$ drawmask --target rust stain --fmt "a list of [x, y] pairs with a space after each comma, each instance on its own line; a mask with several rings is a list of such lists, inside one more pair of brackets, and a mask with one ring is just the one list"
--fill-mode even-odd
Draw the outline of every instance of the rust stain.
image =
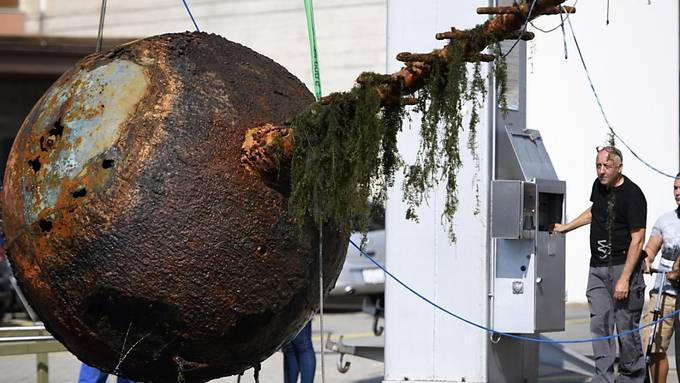
[[265, 123], [265, 124], [249, 129], [245, 132], [245, 138], [242, 145], [242, 153], [240, 159], [242, 165], [248, 172], [263, 179], [270, 186], [287, 194], [290, 182], [290, 165], [293, 152], [293, 138], [292, 129], [286, 125], [275, 125], [271, 123]]
[[62, 179], [74, 177], [89, 161], [115, 144], [121, 134], [120, 126], [143, 96], [148, 86], [148, 80], [141, 66], [125, 60], [117, 60], [98, 67], [87, 69], [81, 67], [70, 76], [65, 76], [46, 94], [48, 108], [41, 110], [34, 124], [28, 127], [34, 133], [29, 139], [30, 145], [22, 149], [29, 152], [31, 158], [25, 164], [30, 168], [23, 180], [26, 185], [24, 197], [27, 201], [25, 213], [29, 222], [34, 224], [39, 213], [46, 208], [53, 208], [59, 193]]

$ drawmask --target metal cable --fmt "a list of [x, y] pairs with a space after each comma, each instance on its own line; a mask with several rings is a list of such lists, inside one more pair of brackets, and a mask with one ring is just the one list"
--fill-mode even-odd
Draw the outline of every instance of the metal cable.
[[586, 64], [575, 34], [571, 21], [568, 17], [566, 22], [568, 22], [575, 45], [592, 91], [597, 103], [605, 123], [610, 132], [630, 151], [632, 155], [647, 167], [661, 175], [675, 179], [675, 176], [660, 170], [643, 159], [615, 132], [607, 117], [600, 99], [593, 82], [588, 68]]
[[324, 298], [323, 275], [323, 225], [321, 222], [319, 225], [319, 289], [320, 298], [319, 296], [320, 308], [320, 336], [321, 370], [321, 382], [325, 383], [325, 355], [323, 342], [324, 340]]
[[189, 6], [186, 1], [187, 0], [182, 0], [183, 3], [186, 10], [189, 15], [194, 26], [196, 30], [196, 32], [200, 32], [200, 30], [189, 7]]
[[521, 40], [523, 36], [527, 29], [527, 27], [530, 21], [532, 12], [533, 12], [534, 6], [536, 4], [537, 0], [533, 0], [531, 6], [527, 15], [526, 20], [523, 26], [522, 30], [517, 39], [507, 52], [503, 56], [503, 57], [507, 57]]
[[[560, 17], [561, 21], [560, 25], [562, 33], [563, 41], [563, 46], [564, 50], [565, 60], [568, 59], [568, 54], [567, 43], [566, 34], [564, 26], [564, 13], [566, 13], [564, 7], [561, 5], [559, 6], [560, 10]], [[567, 16], [568, 18], [568, 13]]]
[[609, 25], [610, 21], [609, 17], [610, 11], [610, 0], [607, 0], [606, 11], [606, 25]]
[[[530, 21], [530, 25], [535, 29], [541, 32], [546, 33], [550, 33], [556, 30], [561, 27], [563, 28], [564, 23], [565, 19], [570, 17], [570, 14], [565, 12], [566, 16], [561, 21], [561, 23], [554, 27], [548, 30], [545, 30], [541, 28], [536, 26], [533, 22], [534, 21]], [[571, 7], [576, 7], [578, 0], [575, 0]], [[559, 8], [564, 8], [561, 4]]]
[[[310, 50], [310, 54], [312, 75], [312, 79], [314, 83], [315, 98], [317, 102], [320, 101], [322, 93], [321, 86], [317, 44], [315, 30], [313, 4], [312, 0], [304, 0], [305, 12]], [[321, 382], [325, 383], [325, 362], [324, 335], [324, 289], [323, 266], [323, 223], [319, 222], [319, 254], [318, 258], [319, 268], [319, 307], [320, 329], [321, 378]]]
[[[567, 58], [566, 37], [564, 37], [564, 21], [566, 21], [569, 25], [574, 42], [580, 57], [580, 60], [586, 73], [589, 83], [603, 118], [610, 132], [630, 151], [632, 155], [644, 165], [657, 173], [666, 177], [675, 179], [676, 177], [669, 173], [664, 172], [652, 165], [641, 157], [615, 132], [608, 119], [594, 85], [579, 45], [570, 19], [570, 15], [566, 13], [566, 15], [560, 24], [553, 28], [548, 30], [544, 30], [531, 23], [532, 27], [544, 33], [548, 33], [552, 32], [558, 28], [562, 27], [565, 48], [565, 58]], [[575, 7], [579, 0], [576, 0], [573, 5]]]
[[107, 0], [102, 0], [102, 2], [100, 10], [100, 16], [98, 28], [98, 33], [95, 52], [97, 53], [101, 52], [102, 44], [103, 32], [106, 10], [106, 8]]

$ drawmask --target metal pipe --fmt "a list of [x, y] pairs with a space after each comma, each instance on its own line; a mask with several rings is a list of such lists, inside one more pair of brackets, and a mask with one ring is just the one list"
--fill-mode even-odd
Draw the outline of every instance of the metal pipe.
[[15, 277], [12, 275], [10, 278], [10, 282], [13, 288], [23, 307], [30, 318], [34, 323], [40, 321], [37, 314], [35, 312], [28, 302], [20, 287], [19, 287]]
[[4, 337], [0, 338], [0, 344], [5, 343], [13, 343], [30, 342], [34, 342], [51, 341], [56, 340], [51, 336], [27, 336], [25, 337]]
[[321, 369], [321, 382], [325, 383], [325, 354], [323, 345], [324, 331], [324, 289], [323, 262], [323, 225], [321, 222], [319, 225], [319, 259], [318, 257], [319, 265], [319, 284], [320, 294], [319, 301], [320, 335]]
[[0, 327], [0, 336], [3, 336], [3, 333], [12, 332], [25, 332], [42, 331], [46, 331], [45, 327], [42, 325], [34, 325], [36, 326], [4, 327]]
[[[492, 73], [488, 77], [488, 98], [487, 96], [488, 119], [487, 134], [489, 134], [489, 138], [486, 157], [490, 159], [487, 164], [488, 177], [486, 179], [486, 222], [491, 222], [491, 209], [492, 203], [491, 198], [492, 194], [491, 189], [491, 185], [496, 175], [496, 132], [497, 134], [496, 120], [498, 112], [496, 94], [495, 89], [496, 81], [493, 69], [489, 68]], [[491, 238], [491, 230], [490, 225], [486, 225], [487, 292], [487, 318], [489, 327], [493, 327], [494, 321], [494, 298], [496, 269], [495, 264], [495, 242]], [[498, 2], [495, 0], [489, 0], [489, 6], [497, 6]], [[488, 340], [493, 341], [493, 337], [491, 335]], [[489, 20], [493, 17], [489, 15]]]

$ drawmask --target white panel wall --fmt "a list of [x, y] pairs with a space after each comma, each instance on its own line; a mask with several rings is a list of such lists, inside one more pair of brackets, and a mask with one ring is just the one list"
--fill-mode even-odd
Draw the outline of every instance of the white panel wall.
[[[465, 149], [466, 132], [461, 135], [464, 168], [459, 172], [460, 205], [456, 220], [457, 244], [449, 244], [446, 230], [441, 225], [445, 191], [444, 186], [428, 197], [428, 205], [419, 209], [420, 224], [404, 220], [405, 206], [402, 201], [401, 177], [389, 195], [387, 206], [387, 266], [394, 273], [427, 297], [462, 316], [478, 323], [487, 323], [487, 206], [489, 137], [487, 119], [483, 117], [479, 128], [479, 153], [482, 161], [480, 173], [481, 215], [474, 216], [473, 168], [470, 156]], [[455, 381], [486, 382], [486, 334], [438, 311], [417, 298], [389, 279], [386, 294], [386, 330], [385, 381]], [[435, 33], [449, 30], [451, 26], [466, 28], [484, 21], [484, 17], [476, 15], [475, 7], [487, 5], [487, 1], [461, 0], [422, 0], [415, 6], [411, 0], [389, 0], [388, 8], [388, 72], [394, 72], [401, 66], [391, 58], [401, 51], [424, 52], [440, 47], [444, 44], [434, 39]], [[405, 122], [404, 132], [399, 136], [399, 149], [407, 163], [412, 163], [418, 148], [420, 117], [414, 114], [412, 123]], [[486, 109], [480, 114], [486, 117]]]
[[[678, 43], [678, 1], [653, 1], [651, 5], [639, 0], [622, 0], [611, 3], [610, 25], [605, 24], [605, 2], [581, 1], [577, 3], [577, 13], [571, 17], [578, 41], [608, 117], [615, 130], [643, 158], [674, 176], [678, 170]], [[590, 205], [589, 199], [592, 182], [595, 178], [595, 146], [605, 143], [607, 131], [578, 56], [573, 40], [567, 26], [568, 60], [564, 59], [562, 35], [560, 29], [548, 35], [535, 30], [537, 37], [528, 46], [528, 69], [527, 110], [528, 128], [540, 130], [559, 177], [567, 182], [567, 219], [573, 219]], [[624, 148], [624, 172], [642, 188], [648, 200], [648, 234], [657, 216], [675, 206], [672, 194], [672, 180], [649, 171]], [[567, 235], [567, 285], [570, 302], [584, 301], [589, 257], [588, 228], [584, 227]], [[544, 29], [559, 25], [558, 15], [537, 20], [536, 25]]]
[[[313, 89], [305, 13], [302, 0], [188, 0], [195, 18], [202, 31], [218, 34], [247, 46], [277, 61]], [[322, 88], [325, 95], [333, 91], [350, 90], [357, 76], [363, 71], [383, 71], [385, 67], [385, 16], [386, 0], [314, 0]], [[104, 37], [144, 37], [157, 34], [195, 30], [181, 0], [153, 0], [147, 1], [114, 0], [108, 1]], [[66, 36], [97, 36], [100, 1], [44, 0], [23, 0], [20, 6], [28, 15], [27, 32]], [[43, 18], [39, 17], [42, 2]]]

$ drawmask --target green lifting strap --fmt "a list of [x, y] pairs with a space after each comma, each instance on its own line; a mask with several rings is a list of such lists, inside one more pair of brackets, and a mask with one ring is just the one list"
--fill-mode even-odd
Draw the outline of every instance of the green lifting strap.
[[307, 23], [312, 69], [312, 75], [314, 83], [315, 97], [318, 102], [321, 98], [321, 87], [319, 66], [315, 32], [312, 0], [304, 0]]
[[[304, 0], [310, 47], [312, 74], [314, 84], [315, 96], [317, 103], [321, 98], [321, 87], [319, 66], [314, 23], [314, 18], [312, 0]], [[320, 304], [319, 311], [321, 339], [320, 343], [321, 359], [321, 383], [325, 383], [325, 379], [324, 346], [323, 342], [324, 334], [324, 312], [323, 267], [323, 227], [320, 223], [319, 228], [319, 301]]]

